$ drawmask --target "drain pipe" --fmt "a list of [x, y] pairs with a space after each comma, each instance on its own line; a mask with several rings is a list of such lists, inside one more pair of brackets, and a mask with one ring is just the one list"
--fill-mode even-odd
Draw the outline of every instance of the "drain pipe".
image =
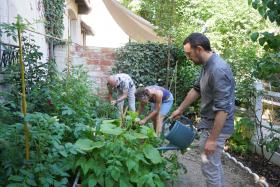
[[236, 164], [240, 166], [241, 168], [245, 170], [254, 177], [254, 180], [256, 184], [260, 184], [263, 187], [269, 187], [269, 185], [266, 181], [265, 177], [260, 177], [249, 168], [245, 166], [234, 157], [232, 156], [228, 153], [224, 151], [223, 150], [223, 155], [227, 156], [230, 159]]

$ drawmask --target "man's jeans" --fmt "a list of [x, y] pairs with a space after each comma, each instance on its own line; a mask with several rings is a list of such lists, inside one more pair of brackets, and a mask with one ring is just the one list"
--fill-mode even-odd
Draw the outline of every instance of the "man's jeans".
[[[216, 141], [216, 151], [212, 154], [206, 157], [210, 161], [207, 163], [202, 163], [202, 167], [201, 165], [203, 175], [206, 177], [206, 181], [207, 187], [221, 187], [225, 186], [224, 175], [221, 161], [221, 157], [226, 139], [227, 139], [231, 136], [228, 134], [220, 134]], [[204, 146], [209, 135], [211, 131], [211, 130], [202, 129], [202, 132], [200, 136], [200, 144], [199, 142], [201, 153], [204, 153]]]

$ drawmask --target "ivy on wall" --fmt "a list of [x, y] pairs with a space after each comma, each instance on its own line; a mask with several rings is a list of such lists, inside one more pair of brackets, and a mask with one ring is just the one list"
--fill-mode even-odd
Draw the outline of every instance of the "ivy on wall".
[[[45, 22], [45, 27], [46, 33], [55, 37], [61, 38], [63, 34], [64, 26], [63, 21], [63, 17], [65, 4], [65, 0], [43, 0], [44, 8], [44, 13], [46, 21]], [[48, 41], [52, 39], [50, 38], [46, 39], [48, 40]]]
[[[127, 43], [124, 47], [120, 48], [116, 51], [116, 62], [114, 72], [125, 73], [129, 74], [133, 79], [138, 88], [141, 84], [144, 86], [154, 85], [165, 86], [168, 82], [168, 87], [176, 98], [177, 98], [176, 102], [179, 103], [183, 100], [186, 95], [187, 91], [192, 88], [193, 83], [196, 79], [199, 74], [199, 68], [194, 66], [190, 61], [186, 61], [182, 48], [178, 48], [173, 45], [150, 43], [143, 44], [139, 43]], [[170, 67], [167, 71], [168, 52], [170, 49]], [[169, 71], [170, 78], [167, 78], [167, 72]], [[176, 61], [177, 63], [177, 74], [176, 71]], [[176, 88], [177, 91], [175, 91], [175, 84]]]
[[178, 49], [173, 46], [169, 46], [165, 44], [159, 44], [151, 43], [143, 44], [133, 43], [129, 43], [123, 47], [118, 49], [116, 53], [116, 71], [129, 74], [134, 80], [136, 85], [138, 86], [141, 84], [145, 86], [157, 84], [157, 85], [164, 86], [166, 82], [167, 68], [167, 59], [168, 49], [172, 50], [171, 51], [169, 74], [173, 75], [177, 57], [177, 53]]

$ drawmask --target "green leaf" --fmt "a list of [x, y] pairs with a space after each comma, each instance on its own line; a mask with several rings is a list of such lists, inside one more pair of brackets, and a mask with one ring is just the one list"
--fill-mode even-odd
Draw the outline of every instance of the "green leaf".
[[81, 167], [82, 170], [85, 176], [87, 173], [89, 168], [87, 167], [89, 166], [86, 159], [87, 158], [81, 157], [78, 161], [76, 165]]
[[152, 161], [153, 164], [158, 164], [162, 162], [162, 159], [158, 150], [151, 145], [150, 144], [146, 144], [144, 147], [143, 152], [144, 150], [145, 157]]
[[130, 183], [128, 178], [124, 176], [120, 177], [119, 183], [120, 185], [120, 187], [132, 187], [134, 186]]
[[262, 47], [266, 41], [266, 39], [264, 37], [259, 39], [259, 43]]
[[106, 170], [104, 163], [104, 161], [102, 160], [91, 160], [93, 161], [89, 164], [91, 164], [94, 172], [97, 177], [102, 177], [103, 179], [103, 175], [105, 172], [105, 168]]
[[27, 184], [31, 186], [37, 186], [36, 181], [35, 183], [34, 179], [31, 179], [27, 178], [26, 181]]
[[113, 179], [117, 182], [119, 179], [121, 173], [120, 172], [118, 168], [117, 167], [113, 167], [111, 171], [111, 175]]
[[22, 183], [11, 183], [6, 186], [7, 187], [21, 187], [22, 185]]
[[106, 177], [105, 180], [105, 186], [108, 187], [113, 187], [114, 185], [114, 181], [110, 178], [112, 177]]
[[264, 17], [266, 13], [266, 8], [264, 6], [260, 6], [258, 9], [258, 11], [262, 17]]
[[258, 37], [259, 37], [259, 33], [257, 32], [253, 32], [255, 33], [252, 33], [250, 37], [252, 38], [250, 39], [254, 42], [257, 41]]
[[138, 139], [146, 139], [149, 137], [147, 135], [139, 133], [133, 133], [133, 136]]
[[90, 187], [94, 187], [97, 183], [97, 181], [94, 175], [92, 174], [87, 178], [89, 179], [88, 182], [88, 186]]
[[100, 132], [104, 133], [105, 134], [115, 135], [117, 136], [123, 133], [123, 129], [112, 124], [101, 124], [101, 127]]
[[98, 141], [100, 142], [95, 142], [89, 139], [78, 139], [75, 144], [76, 147], [77, 145], [77, 148], [82, 150], [83, 151], [90, 151], [96, 148], [100, 148], [104, 146], [104, 142]]
[[12, 175], [14, 176], [10, 176], [8, 179], [9, 181], [13, 181], [20, 182], [24, 181], [24, 177], [16, 175]]
[[130, 158], [126, 161], [126, 165], [128, 169], [129, 174], [133, 168], [135, 171], [136, 172], [138, 172], [139, 167], [138, 160], [137, 163], [134, 159]]
[[131, 141], [138, 139], [137, 138], [133, 136], [133, 135], [129, 133], [126, 133], [123, 135], [126, 140]]
[[156, 133], [155, 132], [152, 128], [145, 126], [141, 126], [140, 129], [140, 133], [141, 133], [148, 136], [149, 138], [153, 138], [157, 137]]

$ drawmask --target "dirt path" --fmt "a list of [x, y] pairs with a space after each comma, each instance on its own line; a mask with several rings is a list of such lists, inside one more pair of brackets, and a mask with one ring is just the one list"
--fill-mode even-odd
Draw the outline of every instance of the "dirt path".
[[[198, 143], [197, 141], [193, 143], [193, 147], [183, 155], [178, 151], [177, 153], [179, 160], [180, 163], [184, 165], [187, 169], [187, 174], [182, 173], [180, 174], [178, 179], [175, 183], [167, 185], [170, 187], [204, 187], [206, 186], [204, 177], [201, 171], [201, 167], [200, 166], [201, 160], [198, 147]], [[252, 187], [256, 186], [253, 180], [253, 177], [246, 172], [238, 166], [232, 162], [229, 158], [223, 157], [222, 159], [225, 176], [226, 187]]]

